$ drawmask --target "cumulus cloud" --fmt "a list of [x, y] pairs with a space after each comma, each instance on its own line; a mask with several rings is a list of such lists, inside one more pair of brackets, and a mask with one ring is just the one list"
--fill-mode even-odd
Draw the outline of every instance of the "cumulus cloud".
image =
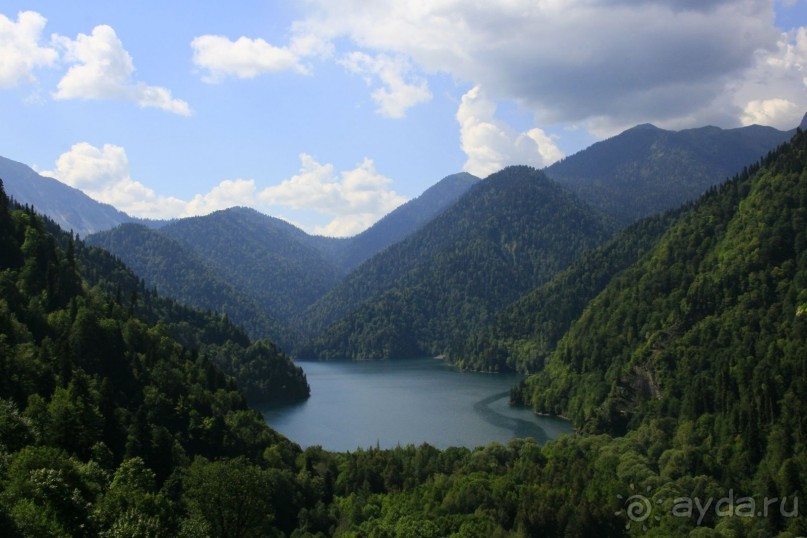
[[771, 125], [789, 128], [794, 126], [795, 122], [791, 121], [794, 117], [804, 113], [804, 109], [800, 107], [795, 103], [786, 99], [776, 98], [771, 99], [757, 100], [749, 101], [746, 105], [743, 112], [742, 119], [743, 124], [748, 125], [756, 124], [761, 125]]
[[320, 234], [335, 236], [347, 236], [360, 232], [407, 200], [390, 188], [392, 180], [378, 173], [372, 160], [366, 159], [353, 169], [336, 174], [331, 164], [320, 164], [310, 155], [300, 154], [301, 166], [298, 174], [260, 192], [258, 196], [263, 203], [270, 206], [279, 206], [299, 210], [311, 210], [333, 218], [327, 225], [318, 227], [313, 231]]
[[128, 158], [124, 148], [106, 143], [101, 149], [83, 141], [72, 146], [70, 150], [59, 156], [54, 169], [40, 172], [44, 176], [53, 177], [84, 192], [91, 197], [101, 202], [110, 204], [130, 215], [149, 218], [170, 218], [181, 214], [185, 206], [184, 202], [176, 198], [159, 196], [152, 190], [131, 178]]
[[59, 82], [56, 91], [53, 95], [55, 99], [103, 99], [129, 101], [136, 103], [141, 107], [154, 107], [185, 116], [191, 115], [191, 111], [187, 102], [174, 98], [168, 89], [133, 80], [134, 66], [132, 58], [124, 48], [114, 29], [106, 25], [95, 26], [91, 35], [79, 34], [75, 40], [62, 36], [53, 35], [53, 40], [64, 52], [63, 59], [67, 62], [73, 64]]
[[196, 194], [186, 205], [180, 216], [186, 216], [205, 215], [215, 211], [237, 206], [254, 206], [256, 199], [256, 185], [254, 180], [238, 179], [234, 180], [224, 180], [204, 195]]
[[[308, 71], [300, 62], [300, 56], [290, 48], [274, 46], [262, 39], [251, 39], [243, 36], [234, 41], [220, 35], [204, 35], [194, 38], [191, 44], [193, 51], [193, 63], [201, 69], [207, 70], [208, 74], [203, 77], [204, 81], [210, 83], [218, 82], [230, 75], [244, 79], [253, 78], [261, 74], [274, 73], [290, 70], [303, 73]], [[300, 41], [300, 46], [307, 51], [311, 48], [310, 40]]]
[[53, 66], [58, 59], [58, 54], [55, 49], [38, 45], [47, 20], [37, 12], [25, 11], [18, 14], [16, 23], [0, 13], [0, 88], [8, 88], [35, 81], [33, 70], [38, 67], [46, 67]]
[[797, 125], [807, 109], [807, 26], [782, 34], [774, 51], [762, 51], [758, 54], [754, 65], [749, 69], [748, 74], [735, 90], [734, 102], [743, 110], [741, 118], [743, 124], [755, 124], [769, 125], [783, 129], [790, 129]]
[[519, 133], [503, 122], [495, 118], [496, 104], [486, 96], [480, 86], [475, 86], [463, 96], [457, 112], [456, 117], [460, 125], [461, 147], [468, 157], [463, 170], [483, 178], [511, 164], [526, 164], [541, 168], [551, 164], [564, 156], [551, 138], [538, 128]]
[[393, 57], [383, 54], [372, 56], [362, 52], [355, 51], [346, 55], [340, 62], [348, 71], [364, 76], [368, 85], [373, 83], [376, 78], [383, 86], [373, 91], [371, 96], [378, 106], [377, 111], [383, 116], [393, 118], [401, 118], [405, 116], [407, 110], [413, 106], [430, 100], [432, 96], [427, 83], [424, 79], [413, 74], [410, 62], [404, 57], [400, 55]]
[[[774, 26], [773, 0], [509, 0], [505, 2], [470, 2], [462, 0], [380, 0], [376, 2], [354, 2], [350, 0], [311, 0], [311, 16], [295, 25], [295, 32], [333, 40], [347, 38], [365, 50], [405, 56], [424, 71], [450, 73], [455, 79], [483, 86], [493, 99], [513, 99], [534, 112], [538, 124], [595, 122], [602, 131], [649, 120], [663, 126], [709, 121], [738, 123], [745, 104], [735, 102], [732, 97], [738, 80], [744, 79], [760, 54], [775, 52], [780, 33]], [[778, 97], [779, 88], [769, 88], [762, 100]]]
[[353, 169], [336, 173], [332, 164], [321, 164], [309, 155], [301, 154], [301, 172], [277, 185], [259, 191], [254, 179], [225, 179], [205, 194], [197, 194], [188, 200], [162, 195], [131, 177], [129, 161], [124, 148], [109, 143], [100, 148], [82, 141], [58, 157], [54, 169], [40, 172], [81, 190], [98, 201], [108, 203], [133, 216], [160, 219], [205, 215], [215, 211], [237, 206], [251, 207], [269, 213], [287, 209], [312, 211], [325, 217], [329, 221], [322, 226], [307, 227], [309, 232], [335, 236], [353, 235], [365, 229], [406, 200], [390, 188], [392, 181], [377, 171], [372, 160], [366, 159]]

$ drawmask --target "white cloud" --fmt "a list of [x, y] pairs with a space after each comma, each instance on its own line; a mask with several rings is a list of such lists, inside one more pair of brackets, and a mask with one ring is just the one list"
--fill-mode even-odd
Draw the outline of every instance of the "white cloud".
[[11, 88], [23, 83], [33, 82], [35, 78], [32, 73], [35, 68], [53, 66], [59, 57], [55, 49], [47, 47], [41, 47], [39, 43], [42, 32], [47, 21], [40, 13], [25, 11], [18, 14], [16, 23], [0, 13], [0, 88]]
[[254, 206], [256, 199], [256, 185], [254, 180], [237, 179], [235, 180], [224, 180], [205, 195], [197, 194], [187, 203], [183, 211], [179, 216], [186, 216], [205, 215], [215, 211], [237, 206]]
[[802, 115], [805, 110], [787, 99], [775, 98], [774, 99], [756, 100], [749, 101], [746, 105], [741, 119], [744, 125], [758, 124], [759, 125], [781, 125], [790, 129], [798, 123], [791, 120], [795, 117]]
[[782, 129], [790, 129], [797, 125], [807, 109], [807, 26], [781, 35], [776, 50], [759, 52], [753, 67], [748, 70], [748, 74], [736, 88], [734, 100], [742, 110], [741, 122], [746, 125], [754, 123], [773, 126]]
[[503, 122], [495, 119], [496, 105], [484, 93], [480, 87], [476, 85], [463, 96], [456, 115], [460, 125], [461, 147], [468, 157], [463, 170], [483, 178], [511, 164], [526, 164], [541, 168], [551, 164], [564, 156], [551, 138], [537, 127], [525, 132], [518, 133]]
[[[242, 36], [234, 42], [223, 36], [213, 35], [203, 35], [194, 38], [191, 44], [193, 51], [193, 63], [198, 67], [209, 72], [202, 79], [210, 83], [218, 82], [229, 75], [244, 79], [253, 78], [261, 74], [274, 73], [290, 70], [306, 74], [307, 70], [300, 62], [300, 56], [290, 48], [274, 46], [262, 39], [252, 39]], [[315, 39], [298, 40], [298, 46], [305, 52], [316, 50]]]
[[378, 106], [378, 112], [383, 116], [393, 118], [402, 118], [408, 109], [420, 103], [431, 100], [432, 95], [425, 80], [412, 74], [412, 66], [406, 58], [400, 55], [393, 57], [383, 54], [379, 54], [374, 57], [364, 53], [355, 51], [346, 55], [340, 62], [350, 72], [364, 76], [368, 84], [372, 83], [373, 78], [377, 78], [381, 83], [383, 87], [375, 89], [372, 93], [372, 97]]
[[299, 210], [310, 210], [333, 217], [329, 223], [314, 230], [315, 232], [327, 235], [344, 236], [358, 233], [386, 214], [405, 202], [406, 198], [399, 195], [390, 188], [392, 180], [378, 173], [372, 160], [366, 159], [354, 169], [341, 172], [337, 177], [331, 164], [320, 164], [310, 155], [300, 154], [301, 168], [299, 173], [275, 186], [269, 187], [259, 193], [259, 200], [270, 206], [279, 206]]
[[236, 206], [250, 207], [269, 213], [278, 213], [270, 210], [302, 210], [317, 213], [329, 219], [327, 224], [320, 226], [303, 226], [310, 232], [336, 236], [352, 235], [363, 230], [406, 200], [389, 188], [393, 181], [377, 172], [372, 161], [367, 158], [353, 169], [336, 174], [332, 164], [321, 164], [306, 154], [301, 155], [300, 173], [274, 186], [259, 191], [254, 179], [224, 180], [204, 194], [197, 194], [189, 200], [160, 195], [142, 183], [131, 178], [128, 157], [123, 147], [109, 144], [99, 148], [83, 141], [72, 146], [70, 150], [59, 156], [53, 170], [39, 172], [81, 190], [96, 200], [110, 204], [132, 216], [160, 219], [205, 215], [218, 210]]
[[[760, 54], [775, 52], [780, 32], [774, 26], [773, 0], [513, 0], [497, 2], [474, 2], [463, 0], [379, 0], [371, 3], [348, 0], [310, 0], [310, 16], [292, 28], [299, 35], [315, 35], [332, 42], [347, 38], [366, 51], [406, 57], [426, 72], [445, 72], [457, 80], [483, 86], [493, 100], [511, 99], [533, 111], [539, 124], [570, 123], [586, 126], [590, 120], [602, 130], [648, 121], [667, 126], [738, 123], [745, 104], [732, 99], [738, 84], [754, 74], [748, 72]], [[784, 96], [784, 86], [794, 91], [793, 80], [780, 79], [755, 99], [770, 99]]]
[[101, 202], [110, 204], [130, 215], [149, 218], [170, 218], [178, 215], [184, 210], [185, 202], [173, 197], [158, 196], [155, 192], [130, 177], [129, 161], [124, 148], [106, 143], [101, 149], [83, 141], [74, 145], [57, 159], [54, 170], [39, 172], [45, 176], [53, 177], [84, 192], [91, 197]]
[[168, 89], [157, 86], [150, 86], [143, 82], [133, 80], [134, 66], [131, 56], [124, 48], [114, 29], [104, 24], [94, 28], [91, 35], [79, 34], [75, 40], [62, 36], [53, 35], [53, 41], [65, 51], [63, 59], [72, 64], [58, 84], [54, 99], [102, 99], [130, 101], [142, 107], [155, 107], [174, 113], [187, 116], [192, 113], [187, 102], [174, 98]]

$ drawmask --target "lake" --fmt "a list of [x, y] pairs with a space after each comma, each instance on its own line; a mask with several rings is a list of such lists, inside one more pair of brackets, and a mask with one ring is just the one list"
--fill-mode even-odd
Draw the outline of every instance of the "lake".
[[496, 441], [503, 443], [517, 437], [533, 437], [541, 443], [573, 430], [570, 423], [561, 419], [537, 416], [529, 409], [509, 406], [509, 389], [524, 377], [513, 374], [492, 374], [460, 372], [440, 360], [432, 359], [389, 361], [313, 362], [301, 363], [311, 387], [311, 397], [304, 402], [263, 407], [262, 412], [269, 425], [303, 447], [318, 445], [330, 451], [346, 451], [377, 446], [382, 448], [427, 443], [438, 448], [453, 446], [475, 447]]

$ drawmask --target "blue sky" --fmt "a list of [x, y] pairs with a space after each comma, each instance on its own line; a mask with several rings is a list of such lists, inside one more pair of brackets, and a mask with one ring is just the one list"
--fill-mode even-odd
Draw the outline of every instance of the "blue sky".
[[7, 1], [0, 5], [0, 155], [23, 162], [134, 215], [161, 218], [202, 214], [234, 205], [246, 205], [290, 221], [313, 233], [350, 236], [447, 175], [464, 169], [482, 177], [511, 163], [544, 166], [635, 124], [649, 122], [672, 130], [710, 124], [728, 128], [755, 123], [786, 129], [796, 126], [807, 109], [807, 0], [505, 0], [499, 1], [335, 0], [212, 2]]

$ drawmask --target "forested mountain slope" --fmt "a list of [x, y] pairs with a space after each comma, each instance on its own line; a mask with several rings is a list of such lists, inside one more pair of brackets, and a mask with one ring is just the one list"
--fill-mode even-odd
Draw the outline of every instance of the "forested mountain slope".
[[[720, 451], [716, 452], [712, 473], [732, 473], [741, 464], [744, 473], [778, 473], [789, 453], [795, 461], [806, 462], [804, 441], [807, 394], [807, 198], [807, 135], [799, 130], [792, 143], [737, 178], [709, 192], [667, 232], [655, 248], [636, 265], [615, 279], [589, 306], [558, 345], [544, 371], [529, 380], [521, 395], [539, 411], [568, 415], [586, 430], [622, 431], [656, 416], [703, 424], [703, 432]], [[805, 477], [805, 469], [800, 462], [796, 474]]]
[[119, 257], [123, 262], [161, 295], [172, 298], [187, 305], [227, 314], [234, 323], [243, 328], [253, 338], [268, 338], [282, 343], [283, 332], [276, 321], [270, 319], [261, 306], [250, 296], [234, 287], [206, 265], [194, 254], [182, 245], [159, 231], [137, 224], [124, 224], [113, 229], [88, 236], [86, 243], [101, 248]]
[[103, 204], [94, 200], [79, 190], [62, 183], [52, 178], [41, 176], [28, 166], [0, 156], [0, 176], [4, 181], [6, 192], [18, 202], [36, 207], [38, 211], [50, 217], [65, 230], [71, 230], [83, 236], [99, 231], [109, 229], [125, 222], [133, 222], [137, 220], [107, 204]]
[[[531, 380], [535, 408], [567, 414], [579, 421], [592, 423], [653, 412], [661, 394], [662, 401], [675, 402], [674, 411], [692, 417], [704, 413], [725, 413], [728, 422], [739, 426], [763, 417], [780, 418], [782, 399], [802, 388], [807, 322], [802, 312], [807, 295], [807, 135], [800, 131], [791, 144], [735, 179], [712, 190], [670, 230], [643, 260], [617, 278], [592, 302], [559, 345], [544, 373]], [[782, 378], [767, 379], [772, 371], [788, 372]], [[746, 433], [755, 434], [756, 425]]]
[[[269, 495], [270, 481], [248, 462], [266, 465], [267, 457], [287, 468], [292, 465], [297, 448], [266, 427], [260, 415], [249, 409], [232, 381], [207, 358], [215, 348], [231, 347], [236, 353], [227, 358], [233, 362], [244, 345], [258, 362], [283, 364], [301, 376], [301, 372], [267, 343], [252, 347], [244, 334], [224, 320], [174, 304], [137, 288], [137, 279], [106, 252], [85, 247], [31, 211], [10, 206], [0, 181], [0, 448], [0, 533], [4, 536], [98, 536], [177, 535], [196, 518], [204, 526], [204, 515], [189, 508], [172, 514], [178, 500], [156, 490], [172, 475], [178, 488], [180, 476], [175, 472], [196, 458], [242, 457], [232, 470], [248, 477], [262, 476]], [[280, 391], [292, 378], [275, 379], [270, 391]], [[195, 347], [183, 347], [169, 335], [175, 331]], [[294, 483], [291, 473], [278, 470], [274, 479]], [[193, 462], [200, 474], [211, 465], [204, 458]], [[184, 481], [185, 501], [193, 498], [194, 485]], [[141, 313], [158, 319], [155, 326], [139, 317]], [[133, 285], [137, 291], [124, 300], [121, 296]], [[271, 516], [267, 512], [261, 523], [267, 530]], [[283, 514], [274, 523], [283, 525]], [[106, 293], [111, 286], [119, 293]]]
[[669, 209], [675, 208], [702, 195], [707, 189], [724, 181], [757, 161], [769, 151], [786, 142], [793, 136], [796, 130], [784, 131], [756, 125], [734, 129], [706, 127], [676, 131], [664, 130], [649, 124], [637, 126], [611, 138], [595, 144], [546, 168], [547, 175], [581, 197], [584, 201], [609, 213], [625, 223]]
[[568, 267], [554, 276], [550, 281], [525, 295], [501, 310], [490, 324], [472, 331], [464, 341], [450, 349], [447, 359], [460, 368], [487, 371], [518, 371], [524, 373], [535, 373], [543, 368], [544, 362], [573, 321], [577, 319], [591, 300], [620, 272], [632, 265], [655, 244], [668, 227], [686, 210], [688, 206], [643, 219], [618, 232], [602, 246], [585, 253]]
[[[271, 431], [209, 359], [171, 338], [183, 326], [170, 301], [150, 312], [164, 321], [155, 325], [139, 317], [154, 297], [130, 293], [132, 277], [114, 258], [66, 237], [48, 234], [49, 226], [29, 211], [9, 208], [0, 187], [0, 535], [10, 538], [36, 536], [422, 536], [804, 536], [807, 524], [794, 497], [804, 497], [807, 382], [807, 323], [806, 268], [807, 137], [799, 132], [792, 145], [700, 200], [636, 265], [620, 274], [589, 306], [562, 341], [541, 376], [533, 377], [521, 393], [546, 410], [568, 410], [582, 430], [625, 431], [625, 436], [579, 434], [540, 446], [521, 440], [474, 449], [437, 450], [427, 445], [335, 454], [313, 447], [303, 451]], [[234, 332], [224, 319], [204, 340]], [[645, 500], [650, 510], [641, 521], [632, 509]], [[98, 256], [106, 262], [91, 270], [85, 255]], [[193, 329], [188, 341], [202, 337]]]
[[415, 198], [397, 208], [366, 230], [355, 236], [338, 243], [333, 251], [340, 269], [346, 274], [366, 260], [389, 246], [402, 240], [430, 221], [453, 204], [481, 179], [467, 173], [458, 173], [444, 178]]
[[118, 256], [151, 286], [161, 293], [187, 304], [224, 313], [241, 326], [254, 338], [270, 338], [289, 350], [299, 341], [288, 320], [333, 288], [338, 279], [360, 262], [417, 230], [451, 205], [479, 179], [469, 174], [457, 174], [443, 179], [419, 197], [403, 205], [361, 234], [350, 238], [334, 238], [311, 236], [287, 223], [245, 208], [235, 208], [200, 217], [177, 220], [157, 230], [129, 223], [89, 236], [86, 241]]
[[549, 180], [540, 172], [528, 167], [508, 167], [475, 186], [453, 206], [407, 239], [389, 248], [364, 264], [306, 313], [316, 328], [334, 320], [338, 320], [300, 355], [313, 358], [395, 358], [442, 353], [450, 342], [460, 339], [472, 328], [487, 321], [497, 309], [544, 282], [586, 250], [604, 241], [613, 229], [605, 219]]
[[283, 322], [315, 301], [337, 282], [338, 272], [334, 264], [308, 242], [309, 237], [301, 230], [281, 220], [266, 216], [248, 208], [232, 208], [201, 217], [182, 219], [161, 228], [160, 232], [179, 242], [241, 291], [251, 295], [274, 318]]

